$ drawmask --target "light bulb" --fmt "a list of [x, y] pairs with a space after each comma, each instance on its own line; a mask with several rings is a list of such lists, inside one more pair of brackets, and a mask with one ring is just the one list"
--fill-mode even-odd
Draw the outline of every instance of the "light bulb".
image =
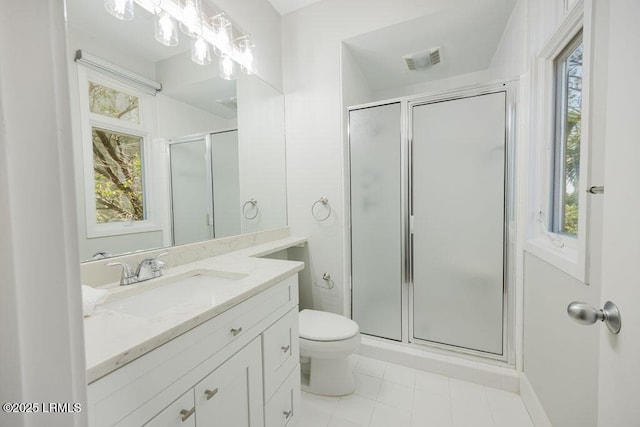
[[211, 63], [211, 54], [209, 45], [200, 35], [192, 39], [192, 61], [200, 65], [207, 65]]
[[242, 71], [248, 74], [254, 74], [255, 70], [255, 58], [254, 54], [255, 48], [255, 43], [247, 36], [239, 42], [239, 46], [241, 54], [241, 63], [240, 61]]
[[229, 55], [222, 54], [219, 61], [220, 77], [225, 80], [233, 80], [235, 77], [235, 64]]
[[184, 5], [182, 9], [182, 18], [180, 24], [180, 30], [186, 34], [193, 37], [201, 32], [202, 23], [200, 19], [200, 9], [197, 0], [184, 0]]
[[132, 20], [134, 17], [134, 5], [133, 0], [105, 0], [104, 4], [106, 9], [110, 14], [119, 19], [124, 20]]
[[154, 26], [155, 36], [156, 40], [166, 46], [176, 46], [178, 43], [178, 32], [176, 23], [169, 14], [161, 9], [157, 9], [155, 16]]
[[212, 18], [211, 22], [214, 32], [215, 41], [214, 48], [214, 53], [219, 56], [228, 55], [231, 53], [232, 27], [231, 22], [222, 13]]

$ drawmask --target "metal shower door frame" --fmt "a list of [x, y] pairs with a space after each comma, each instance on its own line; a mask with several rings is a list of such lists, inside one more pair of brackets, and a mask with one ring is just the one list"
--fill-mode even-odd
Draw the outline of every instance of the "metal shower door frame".
[[502, 351], [500, 355], [472, 349], [414, 338], [413, 319], [414, 296], [412, 234], [410, 229], [407, 249], [409, 268], [407, 287], [408, 297], [408, 330], [407, 343], [428, 347], [437, 351], [451, 352], [494, 360], [511, 364], [515, 363], [515, 264], [515, 234], [510, 231], [515, 229], [515, 177], [514, 173], [515, 161], [515, 122], [517, 89], [515, 82], [502, 82], [494, 84], [481, 85], [429, 96], [415, 97], [407, 101], [406, 115], [408, 155], [407, 160], [408, 213], [410, 223], [413, 210], [412, 199], [413, 192], [412, 179], [412, 161], [413, 129], [412, 112], [414, 107], [435, 103], [459, 100], [490, 94], [505, 93], [506, 110], [505, 125], [504, 197], [503, 246], [503, 258]]
[[[346, 237], [349, 250], [347, 261], [350, 303], [348, 307], [352, 314], [353, 298], [352, 278], [351, 203], [350, 142], [349, 111], [381, 106], [399, 102], [401, 111], [401, 154], [401, 220], [402, 270], [401, 293], [401, 328], [402, 344], [415, 348], [426, 348], [442, 354], [453, 354], [474, 359], [491, 360], [512, 365], [516, 363], [515, 338], [515, 229], [515, 146], [517, 81], [514, 80], [466, 87], [429, 95], [416, 95], [380, 101], [348, 107], [346, 121], [345, 179], [348, 184], [345, 192], [346, 218], [347, 229]], [[413, 135], [411, 129], [411, 111], [413, 106], [490, 94], [504, 92], [506, 96], [505, 141], [505, 197], [504, 246], [503, 323], [503, 353], [499, 355], [448, 345], [412, 339], [413, 333], [413, 288], [412, 265], [412, 222], [411, 218], [412, 206], [412, 172], [411, 168]], [[390, 342], [398, 341], [373, 336], [377, 339]]]

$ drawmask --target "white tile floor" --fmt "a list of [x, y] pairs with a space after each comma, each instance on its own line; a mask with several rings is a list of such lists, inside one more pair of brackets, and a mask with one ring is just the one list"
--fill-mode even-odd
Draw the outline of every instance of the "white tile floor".
[[302, 392], [302, 408], [298, 423], [298, 427], [534, 427], [519, 395], [451, 378], [359, 356], [352, 356], [357, 391], [352, 395], [343, 397], [325, 397]]

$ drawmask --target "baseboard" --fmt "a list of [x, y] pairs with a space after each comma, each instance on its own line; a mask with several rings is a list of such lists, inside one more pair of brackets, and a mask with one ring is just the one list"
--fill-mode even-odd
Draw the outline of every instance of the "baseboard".
[[547, 416], [545, 411], [525, 373], [521, 373], [520, 378], [520, 392], [521, 398], [533, 422], [536, 427], [553, 427]]
[[363, 336], [361, 346], [358, 352], [360, 355], [438, 374], [511, 392], [518, 393], [520, 389], [520, 379], [518, 374], [512, 366], [501, 366], [445, 355], [401, 345], [382, 341]]

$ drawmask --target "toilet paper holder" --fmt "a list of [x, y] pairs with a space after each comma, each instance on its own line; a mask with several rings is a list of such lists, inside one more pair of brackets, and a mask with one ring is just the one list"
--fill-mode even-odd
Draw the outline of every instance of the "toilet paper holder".
[[326, 283], [326, 285], [322, 285], [317, 282], [314, 282], [315, 285], [321, 288], [332, 290], [335, 285], [335, 284], [330, 274], [325, 272], [325, 274], [324, 272], [322, 278]]

